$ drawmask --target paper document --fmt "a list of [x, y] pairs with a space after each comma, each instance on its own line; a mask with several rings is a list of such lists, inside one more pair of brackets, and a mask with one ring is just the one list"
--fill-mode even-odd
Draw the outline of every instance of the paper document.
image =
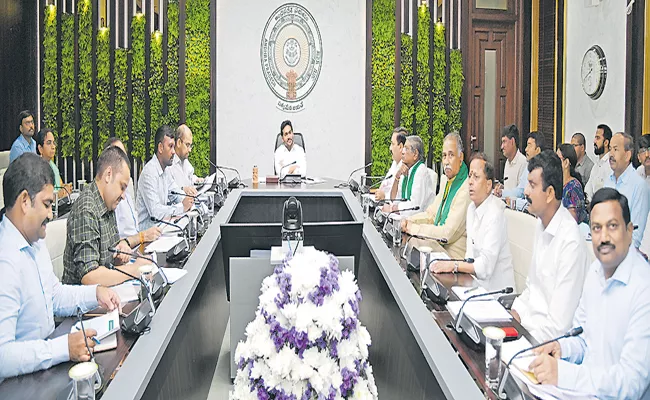
[[158, 225], [160, 228], [163, 236], [176, 236], [181, 233], [184, 228], [188, 225], [189, 221], [190, 220], [186, 217], [181, 216], [177, 216], [169, 222], [179, 227], [172, 226], [167, 224], [159, 223]]
[[162, 236], [155, 241], [151, 243], [145, 248], [145, 252], [149, 253], [154, 252], [167, 252], [177, 244], [183, 241], [184, 239], [183, 237], [175, 236]]
[[[453, 286], [452, 290], [458, 297], [462, 301], [467, 300], [471, 296], [483, 294], [487, 293], [487, 290], [480, 286], [469, 287], [457, 286]], [[476, 301], [489, 300], [494, 300], [494, 296], [490, 295], [479, 297], [475, 299]]]
[[121, 305], [122, 304], [138, 300], [138, 294], [140, 290], [140, 285], [139, 281], [134, 280], [130, 280], [118, 285], [110, 287], [120, 298]]
[[[96, 338], [100, 341], [109, 335], [116, 332], [120, 329], [119, 313], [117, 309], [113, 310], [113, 311], [102, 316], [89, 319], [83, 321], [84, 329], [94, 329], [97, 333]], [[77, 331], [81, 331], [81, 323], [77, 322], [72, 328], [71, 332]]]
[[187, 270], [182, 269], [178, 268], [172, 268], [162, 267], [162, 269], [168, 280], [169, 284], [173, 284], [187, 274]]
[[[533, 351], [526, 351], [515, 358], [511, 364], [511, 369], [514, 367], [521, 371], [526, 378], [533, 384], [539, 383], [530, 370], [529, 367], [532, 362], [536, 357]], [[509, 342], [503, 342], [502, 347], [501, 358], [503, 362], [507, 364], [516, 353], [520, 351], [531, 347], [531, 343], [523, 336], [517, 340]]]
[[204, 181], [203, 185], [198, 191], [198, 195], [200, 195], [204, 193], [209, 190], [212, 186], [216, 175], [216, 173], [205, 178]]
[[526, 384], [531, 394], [542, 400], [593, 400], [598, 397], [587, 394], [567, 389], [563, 389], [556, 386], [536, 384], [532, 383], [527, 376], [516, 368], [511, 367], [510, 370], [513, 376]]
[[[483, 301], [479, 301], [469, 300], [463, 308], [463, 314], [478, 323], [502, 321], [508, 321], [512, 320], [512, 316], [497, 300]], [[455, 319], [458, 314], [463, 303], [463, 301], [452, 301], [447, 303], [447, 309]]]
[[303, 178], [303, 182], [308, 185], [313, 184], [320, 184], [325, 182], [326, 181], [321, 178], [315, 177], [305, 177], [307, 178]]

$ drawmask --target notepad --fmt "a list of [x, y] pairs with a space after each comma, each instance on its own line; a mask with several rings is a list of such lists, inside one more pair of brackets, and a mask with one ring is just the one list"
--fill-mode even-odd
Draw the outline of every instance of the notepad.
[[[502, 361], [507, 364], [516, 353], [520, 351], [531, 347], [531, 343], [523, 336], [517, 340], [509, 342], [505, 342], [502, 344], [501, 357]], [[532, 362], [536, 357], [532, 351], [526, 352], [519, 355], [512, 361], [511, 366], [515, 367], [521, 371], [525, 377], [533, 383], [537, 384], [538, 382], [530, 370], [529, 367]]]
[[184, 238], [179, 236], [161, 236], [161, 237], [148, 245], [145, 249], [145, 253], [160, 252], [167, 252], [177, 244], [184, 240]]
[[[96, 337], [99, 341], [116, 332], [120, 329], [119, 311], [116, 309], [102, 316], [89, 319], [83, 321], [84, 330], [93, 329], [97, 332]], [[81, 331], [81, 323], [77, 322], [72, 328], [72, 332], [77, 331]]]
[[[473, 287], [453, 286], [452, 290], [461, 301], [467, 300], [471, 296], [483, 294], [488, 293], [483, 287], [477, 286]], [[494, 300], [494, 296], [490, 295], [479, 297], [475, 299], [476, 301], [487, 300]]]
[[138, 294], [140, 289], [140, 285], [138, 281], [134, 280], [129, 280], [119, 285], [113, 286], [110, 288], [119, 296], [121, 304], [123, 304], [134, 301], [138, 301]]
[[176, 236], [181, 233], [182, 230], [188, 225], [189, 221], [187, 217], [184, 218], [180, 216], [176, 216], [175, 219], [169, 222], [179, 227], [172, 226], [167, 224], [159, 223], [158, 225], [161, 229], [162, 236]]
[[[463, 314], [478, 323], [494, 322], [503, 321], [508, 321], [512, 320], [512, 316], [497, 300], [479, 301], [469, 300], [463, 308]], [[447, 303], [447, 309], [455, 319], [458, 314], [463, 303], [463, 301], [452, 301]]]

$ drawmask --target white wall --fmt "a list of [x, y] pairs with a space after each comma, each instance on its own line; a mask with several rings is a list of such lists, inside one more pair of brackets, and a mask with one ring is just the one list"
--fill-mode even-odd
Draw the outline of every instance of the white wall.
[[[603, 0], [598, 7], [585, 7], [586, 2], [581, 0], [566, 1], [567, 6], [566, 62], [565, 82], [566, 86], [565, 111], [565, 141], [570, 142], [572, 134], [579, 131], [586, 136], [588, 154], [593, 157], [593, 140], [597, 125], [603, 123], [609, 125], [613, 132], [623, 131], [625, 126], [625, 89], [626, 31], [626, 0]], [[606, 55], [608, 72], [604, 91], [599, 99], [593, 100], [584, 93], [581, 84], [580, 70], [584, 53], [594, 44], [600, 45]]]
[[260, 177], [273, 174], [273, 161], [274, 141], [283, 120], [291, 119], [295, 131], [305, 134], [308, 175], [346, 179], [350, 171], [364, 165], [365, 53], [365, 0], [293, 0], [307, 9], [315, 19], [321, 33], [323, 54], [321, 73], [313, 90], [304, 100], [305, 109], [297, 113], [286, 113], [275, 107], [279, 100], [268, 87], [262, 72], [260, 57], [260, 43], [267, 20], [278, 7], [291, 1], [267, 0], [217, 0], [217, 163], [238, 168], [244, 178], [251, 176], [254, 163], [258, 166]]

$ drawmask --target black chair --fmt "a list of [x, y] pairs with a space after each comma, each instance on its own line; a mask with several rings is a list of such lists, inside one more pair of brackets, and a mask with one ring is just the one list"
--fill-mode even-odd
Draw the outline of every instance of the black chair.
[[[306, 149], [304, 143], [304, 139], [302, 133], [300, 133], [294, 132], [294, 144], [298, 144], [306, 153]], [[283, 145], [282, 133], [278, 133], [276, 137], [275, 147], [274, 151], [278, 149], [281, 145]], [[278, 175], [275, 169], [275, 162], [274, 165], [274, 174]]]
[[[306, 153], [306, 149], [304, 143], [304, 139], [302, 134], [298, 132], [294, 133], [294, 143], [300, 145]], [[275, 148], [276, 151], [283, 143], [282, 137], [282, 133], [278, 133], [276, 137]]]

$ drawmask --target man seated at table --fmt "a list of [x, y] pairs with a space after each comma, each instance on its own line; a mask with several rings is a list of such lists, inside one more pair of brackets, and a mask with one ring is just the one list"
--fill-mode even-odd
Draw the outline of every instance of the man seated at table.
[[407, 137], [402, 150], [402, 163], [395, 176], [390, 194], [390, 199], [406, 199], [406, 201], [396, 202], [390, 204], [386, 204], [382, 207], [384, 212], [395, 212], [400, 211], [400, 215], [411, 215], [417, 212], [412, 208], [417, 207], [422, 211], [430, 204], [434, 197], [435, 189], [429, 175], [428, 169], [424, 163], [424, 146], [420, 137], [414, 135]]
[[615, 188], [629, 200], [629, 204], [632, 223], [638, 228], [634, 230], [633, 237], [633, 243], [636, 248], [639, 248], [645, 231], [650, 206], [648, 196], [648, 187], [643, 178], [641, 178], [635, 170], [632, 164], [632, 160], [634, 149], [633, 137], [625, 133], [619, 132], [612, 136], [610, 144], [609, 162], [612, 172], [609, 177], [605, 182], [604, 187]]
[[[135, 203], [131, 193], [133, 193], [133, 180], [129, 176], [129, 183], [124, 194], [124, 199], [120, 201], [115, 211], [116, 222], [120, 239], [124, 239], [129, 247], [134, 248], [145, 243], [153, 242], [161, 236], [161, 229], [156, 226], [151, 227], [143, 231], [139, 231], [135, 208]], [[121, 140], [115, 137], [111, 137], [107, 141], [104, 147], [105, 150], [113, 146], [120, 148], [126, 155], [126, 150]]]
[[189, 155], [193, 147], [193, 137], [192, 132], [187, 125], [182, 124], [176, 129], [174, 138], [175, 146], [175, 155], [172, 160], [172, 164], [169, 168], [175, 182], [185, 193], [193, 196], [197, 195], [197, 191], [194, 186], [194, 184], [203, 182], [203, 179], [194, 175], [194, 169], [189, 160]]
[[474, 263], [445, 261], [436, 262], [431, 267], [432, 272], [437, 273], [462, 272], [475, 275], [480, 285], [489, 291], [502, 289], [506, 287], [514, 287], [514, 276], [512, 260], [507, 233], [507, 221], [504, 213], [505, 205], [501, 200], [492, 194], [495, 173], [493, 165], [487, 160], [487, 156], [483, 153], [475, 153], [472, 158], [468, 179], [469, 185], [469, 196], [472, 201], [468, 207], [466, 216], [467, 246], [465, 257], [474, 259]]
[[583, 327], [582, 335], [556, 341], [536, 350], [538, 356], [529, 366], [541, 384], [550, 384], [602, 398], [621, 399], [650, 399], [650, 369], [650, 270], [646, 262], [632, 245], [634, 229], [626, 196], [611, 188], [602, 188], [593, 196], [590, 220], [593, 250], [597, 259], [589, 268], [578, 307], [573, 318], [573, 327]]
[[529, 205], [528, 210], [538, 218], [533, 245], [531, 261], [524, 291], [513, 303], [512, 314], [538, 341], [544, 341], [564, 333], [570, 328], [573, 315], [580, 298], [588, 260], [583, 237], [571, 213], [561, 205], [563, 185], [563, 173], [560, 159], [552, 150], [546, 150], [530, 160], [528, 166], [529, 174], [525, 195]]
[[375, 200], [379, 201], [390, 197], [390, 195], [394, 181], [398, 171], [402, 164], [402, 151], [408, 135], [408, 131], [402, 127], [398, 127], [393, 130], [391, 137], [390, 151], [392, 156], [392, 163], [390, 168], [381, 183], [375, 194]]
[[[502, 197], [510, 207], [521, 211], [527, 206], [524, 194], [524, 190], [528, 182], [528, 173], [526, 172], [520, 176], [518, 183], [514, 189], [508, 190], [504, 190], [499, 197]], [[529, 132], [527, 139], [527, 145], [525, 149], [526, 158], [528, 162], [534, 157], [542, 152], [545, 147], [545, 141], [543, 133], [537, 131]]]
[[508, 197], [523, 198], [523, 192], [527, 178], [527, 158], [519, 150], [519, 130], [515, 124], [504, 127], [502, 130], [501, 145], [502, 152], [506, 159], [503, 175], [504, 179], [503, 185], [499, 184], [495, 186], [495, 195], [499, 197]]
[[[0, 290], [0, 382], [6, 378], [49, 368], [60, 363], [70, 361], [90, 361], [90, 356], [86, 347], [84, 333], [76, 332], [48, 340], [55, 328], [54, 316], [75, 316], [78, 307], [83, 313], [100, 305], [110, 311], [120, 306], [120, 299], [112, 290], [102, 286], [80, 286], [62, 285], [55, 275], [50, 256], [44, 241], [47, 222], [53, 218], [52, 207], [54, 200], [54, 176], [49, 164], [33, 153], [25, 153], [10, 164], [4, 176], [3, 193], [6, 207], [0, 213], [0, 241], [2, 248], [0, 255], [0, 272], [2, 279]], [[86, 336], [90, 338], [96, 335], [96, 330], [86, 328]], [[94, 347], [94, 342], [88, 338], [88, 347]]]
[[34, 115], [28, 110], [24, 110], [19, 113], [18, 118], [18, 123], [19, 133], [20, 133], [13, 143], [10, 150], [10, 162], [12, 162], [21, 155], [26, 152], [36, 153], [36, 144], [33, 138], [35, 131]]
[[282, 178], [288, 174], [300, 175], [305, 178], [307, 168], [305, 150], [299, 145], [294, 143], [294, 135], [291, 121], [286, 120], [281, 123], [281, 129], [283, 144], [278, 147], [275, 151], [274, 156], [275, 173]]
[[49, 164], [53, 171], [55, 180], [54, 190], [58, 192], [57, 194], [60, 199], [69, 195], [72, 190], [72, 184], [63, 184], [58, 167], [54, 161], [54, 158], [56, 154], [56, 140], [52, 130], [48, 128], [43, 128], [33, 136], [36, 143], [37, 153]]
[[124, 254], [114, 254], [109, 251], [110, 246], [127, 253], [131, 253], [131, 248], [124, 238], [120, 241], [114, 211], [122, 199], [129, 182], [130, 174], [129, 162], [125, 153], [119, 147], [110, 147], [103, 151], [98, 160], [96, 178], [83, 190], [74, 205], [67, 221], [67, 234], [64, 255], [64, 265], [63, 282], [69, 284], [82, 284], [86, 285], [97, 284], [108, 286], [119, 284], [130, 278], [124, 274], [109, 268], [111, 264], [120, 265], [116, 268], [139, 277], [138, 267], [147, 261], [140, 259], [133, 263], [129, 263], [130, 257]]
[[166, 124], [157, 129], [155, 137], [155, 154], [142, 170], [138, 182], [138, 189], [136, 197], [136, 205], [139, 229], [147, 229], [157, 224], [151, 221], [151, 217], [161, 220], [189, 211], [193, 204], [193, 197], [183, 196], [183, 192], [175, 182], [168, 167], [172, 165], [175, 152], [174, 139], [174, 131]]
[[447, 179], [446, 188], [441, 188], [432, 205], [423, 212], [410, 216], [402, 225], [403, 232], [411, 234], [446, 240], [448, 242], [440, 247], [437, 243], [433, 242], [429, 244], [435, 251], [444, 251], [452, 258], [463, 258], [466, 250], [466, 219], [467, 209], [470, 201], [467, 178], [469, 170], [463, 161], [464, 157], [462, 139], [458, 133], [450, 133], [444, 138], [442, 153], [442, 167]]

